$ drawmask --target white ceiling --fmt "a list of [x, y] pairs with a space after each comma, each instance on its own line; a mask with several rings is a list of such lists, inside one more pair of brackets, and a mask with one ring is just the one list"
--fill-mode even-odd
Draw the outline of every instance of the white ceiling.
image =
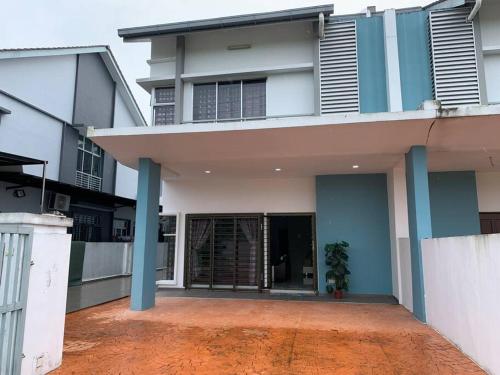
[[[244, 124], [236, 130], [224, 124], [209, 124], [219, 131], [199, 131], [181, 132], [180, 126], [149, 128], [141, 134], [137, 131], [127, 133], [109, 132], [100, 134], [98, 130], [93, 140], [122, 163], [135, 168], [139, 157], [147, 157], [162, 165], [164, 174], [169, 178], [256, 177], [254, 178], [312, 176], [326, 174], [386, 172], [397, 164], [412, 145], [428, 145], [430, 170], [500, 170], [500, 115], [440, 119], [424, 118], [408, 120], [331, 124], [271, 128], [245, 129]], [[211, 170], [211, 175], [205, 175], [204, 170]], [[359, 169], [353, 169], [352, 165], [359, 165]], [[281, 168], [282, 172], [276, 172], [274, 168]]]

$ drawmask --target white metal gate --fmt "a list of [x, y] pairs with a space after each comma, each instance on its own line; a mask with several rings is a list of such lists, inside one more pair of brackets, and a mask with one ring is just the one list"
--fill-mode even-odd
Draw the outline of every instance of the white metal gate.
[[0, 374], [11, 375], [19, 374], [22, 357], [22, 350], [24, 331], [25, 314], [27, 298], [32, 242], [32, 229], [16, 226], [0, 226]]

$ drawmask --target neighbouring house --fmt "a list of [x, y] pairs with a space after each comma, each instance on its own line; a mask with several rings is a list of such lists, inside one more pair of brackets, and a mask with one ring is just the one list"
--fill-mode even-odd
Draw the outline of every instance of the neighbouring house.
[[[0, 50], [0, 103], [1, 109], [0, 138], [0, 212], [26, 212], [35, 213], [57, 211], [73, 218], [74, 224], [72, 231], [74, 241], [97, 242], [130, 241], [133, 234], [137, 180], [137, 172], [120, 163], [85, 136], [87, 127], [91, 126], [99, 129], [133, 127], [145, 127], [146, 123], [109, 48], [105, 46]], [[47, 162], [45, 174], [46, 179], [45, 194], [41, 208], [43, 162]], [[27, 159], [33, 159], [27, 166]]]
[[137, 171], [122, 164], [86, 137], [86, 129], [91, 126], [98, 129], [139, 128], [147, 125], [109, 47], [105, 46], [17, 49], [0, 51], [0, 212], [61, 213], [73, 219], [72, 236], [71, 265], [69, 273], [70, 286], [112, 276], [130, 276], [132, 247], [130, 243], [134, 235], [137, 180]]
[[158, 222], [158, 197], [162, 183], [162, 235], [170, 243], [169, 273], [158, 285], [169, 287], [326, 293], [325, 244], [344, 240], [350, 244], [351, 294], [393, 295], [421, 320], [426, 320], [420, 239], [498, 232], [500, 213], [500, 37], [500, 4], [487, 0], [480, 9], [476, 2], [443, 0], [422, 8], [377, 11], [371, 7], [363, 14], [335, 16], [332, 5], [123, 29], [118, 34], [127, 42], [151, 43], [150, 76], [136, 80], [151, 96], [151, 127], [89, 129], [88, 136], [121, 163], [139, 171], [131, 308], [141, 310], [153, 306], [155, 286], [154, 263]]

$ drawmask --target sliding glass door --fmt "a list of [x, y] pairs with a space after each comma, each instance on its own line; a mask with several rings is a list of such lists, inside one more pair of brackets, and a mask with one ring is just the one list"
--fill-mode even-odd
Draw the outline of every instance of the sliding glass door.
[[255, 214], [249, 215], [217, 214], [219, 215], [188, 215], [186, 221], [186, 287], [193, 287], [227, 289], [258, 289], [260, 285], [261, 264], [262, 260], [261, 251], [261, 229], [262, 215]]

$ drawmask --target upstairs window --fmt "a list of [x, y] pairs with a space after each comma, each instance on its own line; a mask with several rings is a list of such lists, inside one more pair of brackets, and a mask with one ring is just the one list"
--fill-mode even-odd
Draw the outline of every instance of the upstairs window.
[[153, 125], [169, 125], [174, 124], [175, 120], [175, 87], [160, 87], [154, 89], [153, 102]]
[[103, 150], [89, 139], [81, 135], [79, 135], [78, 145], [77, 168], [75, 185], [88, 189], [100, 191], [102, 186], [103, 168], [103, 160], [104, 154]]
[[266, 116], [266, 80], [246, 80], [242, 81], [219, 82], [204, 84], [195, 84], [193, 90], [193, 121], [199, 121], [237, 120], [242, 119], [261, 118]]

